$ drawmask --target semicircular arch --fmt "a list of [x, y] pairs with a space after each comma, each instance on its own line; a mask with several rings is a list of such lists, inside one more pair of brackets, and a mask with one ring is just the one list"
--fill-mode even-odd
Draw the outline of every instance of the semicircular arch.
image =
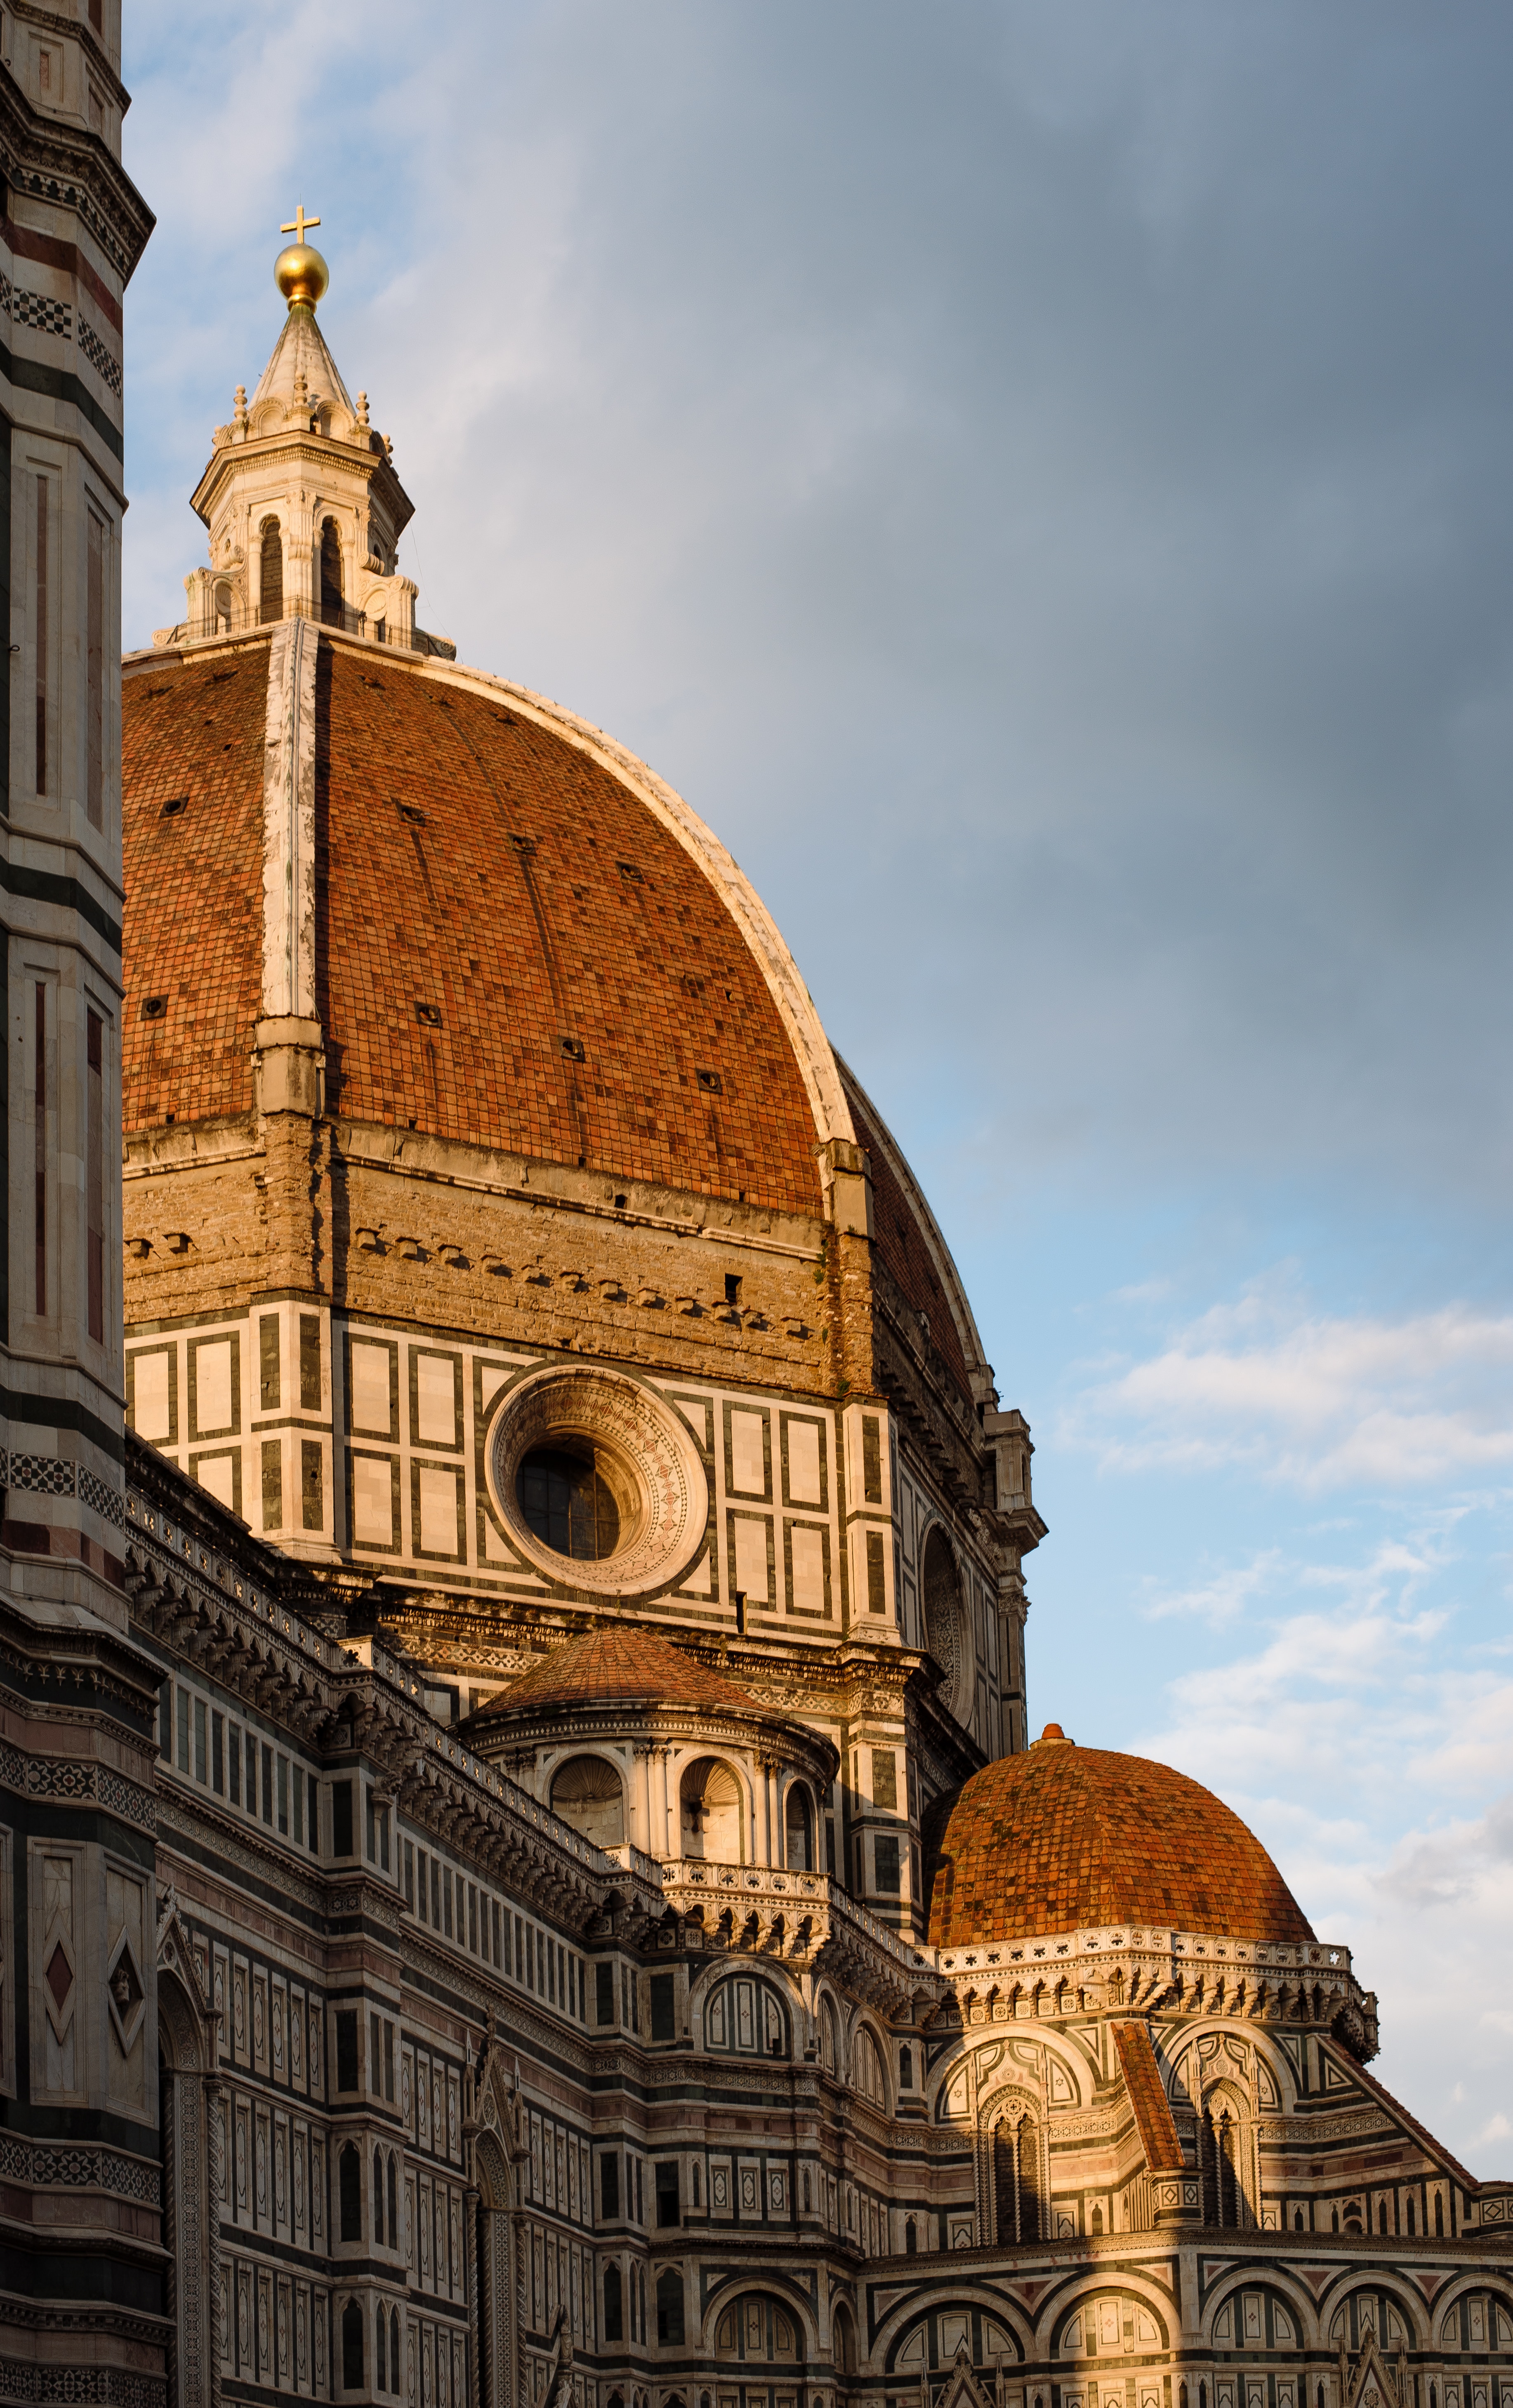
[[[1202, 2328], [1206, 2341], [1211, 2345], [1243, 2348], [1248, 2346], [1311, 2349], [1320, 2346], [1321, 2329], [1317, 2306], [1306, 2287], [1283, 2267], [1268, 2266], [1263, 2275], [1253, 2270], [1239, 2269], [1218, 2284], [1204, 2304]], [[1244, 2337], [1243, 2311], [1238, 2304], [1247, 2293], [1271, 2297], [1284, 2308], [1293, 2326], [1292, 2336], [1279, 2333], [1273, 2320], [1266, 2339], [1249, 2344]], [[1228, 2344], [1216, 2344], [1214, 2338], [1226, 2312], [1240, 2321], [1233, 2328], [1243, 2336]]]
[[716, 2291], [707, 2304], [704, 2316], [703, 2346], [711, 2354], [717, 2354], [717, 2338], [723, 2317], [750, 2301], [769, 2302], [792, 2317], [797, 2329], [796, 2340], [799, 2363], [812, 2362], [820, 2357], [819, 2330], [812, 2304], [797, 2284], [776, 2270], [764, 2269], [759, 2282], [745, 2282], [737, 2276]]
[[[1480, 2296], [1487, 2300], [1513, 2334], [1513, 2281], [1500, 2272], [1493, 2273], [1485, 2269], [1474, 2269], [1460, 2277], [1435, 2300], [1430, 2317], [1431, 2335], [1441, 2348], [1462, 2348], [1460, 2337], [1449, 2342], [1445, 2337], [1447, 2317], [1454, 2315], [1459, 2325], [1459, 2311], [1463, 2301]], [[1473, 2324], [1469, 2346], [1476, 2353], [1506, 2352], [1511, 2344], [1503, 2332], [1478, 2339]]]
[[[1390, 2329], [1382, 2330], [1381, 2307], [1394, 2311], [1406, 2331], [1407, 2347], [1417, 2349], [1426, 2345], [1431, 2314], [1406, 2280], [1388, 2269], [1373, 2267], [1366, 2275], [1358, 2265], [1345, 2271], [1325, 2291], [1318, 2307], [1318, 2326], [1323, 2346], [1336, 2348], [1335, 2329], [1338, 2324], [1350, 2350], [1358, 2349], [1363, 2337], [1361, 2309], [1368, 2302], [1375, 2303], [1373, 2329], [1383, 2353], [1390, 2356], [1398, 2345]], [[1351, 2302], [1357, 2303], [1357, 2315], [1350, 2315]]]
[[1030, 2330], [1022, 2312], [987, 2285], [978, 2285], [931, 2297], [925, 2286], [914, 2292], [880, 2325], [873, 2345], [873, 2362], [890, 2374], [897, 2369], [912, 2375], [915, 2370], [908, 2353], [917, 2334], [927, 2331], [932, 2318], [945, 2318], [953, 2327], [960, 2318], [966, 2326], [965, 2335], [944, 2334], [937, 2323], [935, 2350], [942, 2368], [953, 2358], [957, 2337], [967, 2338], [974, 2365], [986, 2365], [1005, 2354], [994, 2346], [988, 2327], [997, 2328], [1010, 2345], [1016, 2365], [1026, 2364], [1031, 2353]]
[[1131, 2301], [1149, 2315], [1164, 2346], [1168, 2346], [1173, 2307], [1171, 2297], [1151, 2281], [1132, 2271], [1112, 2279], [1102, 2277], [1076, 2280], [1041, 2309], [1036, 2327], [1036, 2352], [1049, 2363], [1072, 2354], [1063, 2347], [1072, 2318], [1106, 2298]]

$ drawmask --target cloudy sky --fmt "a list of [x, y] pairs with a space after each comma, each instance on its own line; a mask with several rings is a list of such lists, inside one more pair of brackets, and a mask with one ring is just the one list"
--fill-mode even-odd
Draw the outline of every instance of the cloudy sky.
[[272, 12], [127, 0], [128, 164], [161, 221], [129, 297], [127, 642], [175, 618], [204, 538], [185, 502], [238, 380], [251, 385], [278, 334], [277, 228], [303, 196], [334, 272], [321, 321], [350, 387], [365, 386], [418, 509], [405, 564], [460, 656], [564, 699], [641, 752], [729, 841], [777, 914], [827, 1022], [920, 1168], [964, 1271], [1004, 1398], [1030, 1415], [1050, 1539], [1031, 1566], [1032, 1710], [1087, 1742], [1158, 1753], [1222, 1790], [1266, 1839], [1319, 1929], [1350, 1943], [1382, 2000], [1381, 2076], [1481, 2174], [1513, 2173], [1513, 1251], [1509, 1242], [1513, 314], [1513, 21], [1504, 0], [566, 0]]

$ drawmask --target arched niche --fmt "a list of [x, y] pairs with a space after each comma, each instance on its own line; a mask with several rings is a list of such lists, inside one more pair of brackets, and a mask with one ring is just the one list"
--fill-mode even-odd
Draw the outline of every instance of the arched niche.
[[889, 2089], [884, 2051], [871, 2027], [864, 2021], [858, 2023], [851, 2036], [850, 2056], [851, 2087], [856, 2094], [886, 2111], [889, 2104]]
[[806, 2340], [802, 2321], [790, 2304], [764, 2292], [750, 2292], [717, 2306], [713, 2314], [713, 2344], [715, 2359], [755, 2367], [801, 2367], [806, 2360]]
[[921, 1586], [927, 1648], [939, 1669], [939, 1689], [949, 1710], [959, 1716], [965, 1712], [970, 1691], [970, 1650], [960, 1574], [955, 1556], [943, 1526], [935, 1522], [927, 1533], [921, 1561]]
[[735, 1865], [745, 1861], [745, 1815], [742, 1787], [735, 1774], [722, 1759], [713, 1756], [700, 1756], [685, 1768], [679, 1783], [679, 1838], [682, 1856], [701, 1859]]
[[832, 2313], [833, 2361], [837, 2373], [849, 2375], [857, 2372], [857, 2346], [855, 2324], [849, 2308], [844, 2303], [837, 2303]]
[[[520, 2358], [517, 2304], [525, 2277], [523, 2227], [516, 2214], [517, 2186], [494, 2088], [486, 2078], [479, 2090], [482, 2123], [475, 2146], [475, 2172], [478, 2195], [477, 2231], [464, 2242], [475, 2250], [478, 2347], [478, 2397], [483, 2408], [509, 2408], [524, 2395], [525, 2369]], [[406, 2398], [419, 2398], [413, 2386], [406, 2390]]]
[[783, 1992], [775, 1983], [765, 1980], [749, 1966], [719, 1967], [703, 1990], [700, 2003], [704, 2045], [711, 2053], [785, 2058], [792, 2057], [792, 2014]]
[[551, 1776], [550, 1801], [551, 1812], [580, 1833], [591, 1843], [603, 1849], [618, 1848], [626, 1841], [624, 1790], [621, 1773], [604, 1756], [584, 1753], [565, 1760]]
[[784, 1801], [784, 1863], [789, 1870], [810, 1871], [815, 1870], [815, 1824], [813, 1808], [806, 1784], [795, 1779], [789, 1784]]

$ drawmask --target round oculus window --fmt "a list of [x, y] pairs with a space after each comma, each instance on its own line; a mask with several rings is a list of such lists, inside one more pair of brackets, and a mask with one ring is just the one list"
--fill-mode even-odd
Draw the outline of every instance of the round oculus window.
[[505, 1398], [489, 1446], [490, 1483], [495, 1507], [520, 1551], [552, 1579], [604, 1594], [638, 1594], [665, 1584], [685, 1570], [706, 1536], [708, 1498], [705, 1469], [691, 1436], [667, 1406], [641, 1384], [621, 1374], [564, 1366], [529, 1374]]

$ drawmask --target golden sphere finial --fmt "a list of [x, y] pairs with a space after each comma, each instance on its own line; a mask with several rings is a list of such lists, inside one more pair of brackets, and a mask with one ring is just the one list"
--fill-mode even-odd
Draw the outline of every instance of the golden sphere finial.
[[320, 218], [307, 218], [301, 202], [294, 221], [282, 225], [279, 231], [295, 234], [296, 241], [281, 251], [275, 265], [276, 282], [291, 307], [303, 302], [313, 308], [329, 287], [329, 268], [322, 255], [304, 239], [307, 228], [321, 224]]

